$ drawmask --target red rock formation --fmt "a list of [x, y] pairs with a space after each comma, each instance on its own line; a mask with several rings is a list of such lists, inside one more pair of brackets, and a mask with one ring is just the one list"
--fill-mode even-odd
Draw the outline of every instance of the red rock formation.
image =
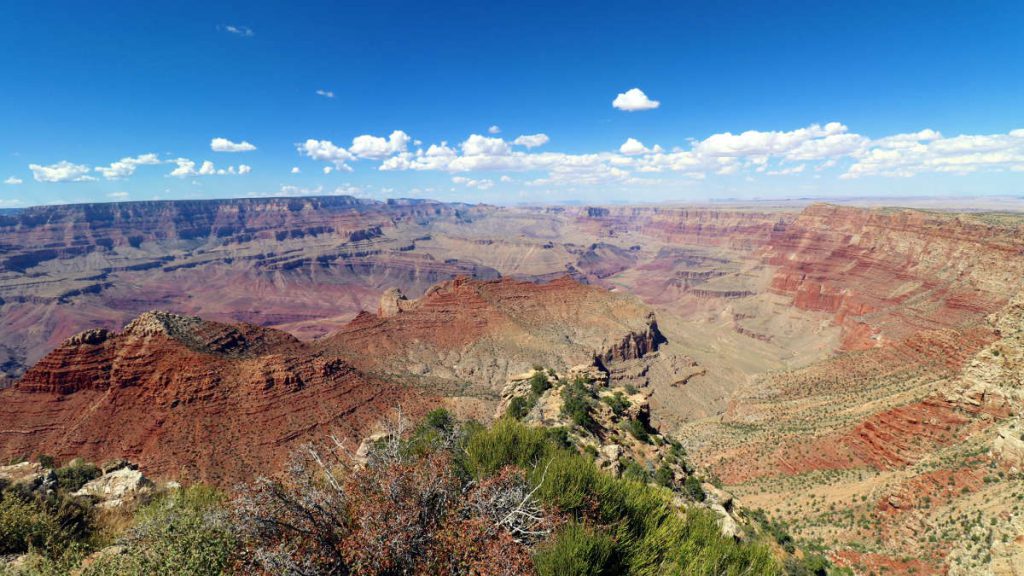
[[[284, 332], [248, 324], [230, 325], [162, 312], [143, 313], [117, 333], [98, 328], [73, 336], [38, 362], [14, 386], [0, 391], [0, 457], [52, 455], [60, 459], [80, 457], [96, 461], [125, 457], [139, 463], [148, 475], [227, 484], [278, 468], [298, 445], [334, 434], [357, 441], [391, 409], [400, 404], [414, 418], [446, 396], [464, 395], [457, 387], [474, 376], [484, 385], [505, 383], [508, 374], [538, 362], [562, 368], [601, 359], [609, 363], [638, 358], [657, 348], [661, 338], [652, 314], [634, 298], [563, 279], [541, 285], [510, 280], [483, 282], [461, 278], [435, 286], [419, 300], [407, 300], [381, 317], [364, 312], [335, 335], [317, 342], [303, 342]], [[441, 381], [441, 387], [414, 385]]]
[[118, 334], [98, 329], [73, 337], [41, 360], [14, 386], [0, 392], [0, 452], [6, 456], [49, 454], [62, 459], [81, 457], [96, 461], [123, 456], [139, 463], [149, 476], [230, 484], [278, 468], [298, 445], [333, 433], [356, 440], [385, 413], [400, 402], [413, 415], [424, 405], [428, 395], [363, 375], [341, 359], [318, 351], [284, 333], [250, 325], [228, 325], [159, 312], [143, 314]]
[[656, 349], [662, 339], [652, 312], [633, 297], [589, 286], [565, 277], [543, 284], [510, 280], [482, 282], [461, 278], [436, 285], [417, 300], [403, 300], [394, 292], [385, 293], [378, 315], [362, 314], [335, 334], [317, 345], [349, 358], [351, 362], [365, 371], [383, 371], [395, 375], [409, 374], [434, 376], [500, 391], [511, 374], [520, 373], [536, 364], [564, 368], [598, 361], [611, 362], [639, 358]]
[[906, 210], [874, 210], [818, 204], [807, 208], [788, 226], [777, 229], [762, 250], [766, 261], [777, 268], [770, 288], [777, 293], [791, 295], [797, 308], [833, 312], [837, 322], [847, 328], [846, 349], [857, 349], [877, 345], [881, 339], [899, 340], [921, 329], [962, 326], [981, 321], [984, 316], [1001, 307], [1016, 290], [1024, 270], [1024, 228], [989, 224], [974, 217]]

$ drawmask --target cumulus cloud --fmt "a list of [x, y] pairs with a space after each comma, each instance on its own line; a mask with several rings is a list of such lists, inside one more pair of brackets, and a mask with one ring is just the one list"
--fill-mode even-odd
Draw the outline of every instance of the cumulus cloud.
[[[834, 169], [846, 171], [845, 178], [873, 175], [890, 176], [911, 175], [925, 171], [966, 173], [983, 169], [1024, 171], [1024, 128], [1000, 135], [943, 137], [939, 132], [927, 129], [907, 134], [897, 134], [874, 139], [852, 132], [841, 122], [828, 122], [790, 130], [727, 132], [714, 134], [668, 151], [657, 145], [649, 147], [630, 137], [614, 151], [574, 154], [533, 150], [548, 141], [545, 134], [523, 135], [510, 142], [496, 136], [472, 134], [455, 146], [445, 141], [424, 146], [397, 130], [388, 138], [367, 135], [355, 137], [349, 150], [326, 141], [310, 140], [298, 148], [305, 155], [351, 171], [347, 163], [358, 160], [377, 161], [376, 169], [386, 171], [438, 171], [458, 174], [477, 172], [521, 172], [537, 174], [521, 181], [533, 186], [572, 186], [599, 183], [630, 184], [651, 183], [653, 174], [674, 174], [689, 180], [747, 172], [783, 176]], [[452, 183], [483, 189], [500, 179], [465, 175]]]
[[933, 130], [924, 130], [914, 133], [893, 135], [871, 142], [859, 153], [852, 155], [855, 161], [841, 177], [845, 179], [852, 179], [868, 176], [909, 177], [924, 173], [942, 173], [967, 174], [985, 170], [1003, 170], [1018, 171], [1024, 168], [1024, 130], [1016, 129], [1004, 134], [982, 135], [961, 135], [948, 138]]
[[516, 138], [513, 142], [513, 144], [523, 146], [529, 149], [541, 146], [549, 142], [549, 137], [543, 133], [537, 133], [539, 134], [527, 135], [522, 135]]
[[660, 101], [652, 100], [639, 88], [632, 88], [623, 93], [619, 93], [612, 103], [613, 108], [625, 111], [644, 111], [658, 108], [660, 105]]
[[499, 126], [495, 125], [491, 125], [488, 129], [488, 133], [493, 135], [500, 134], [501, 130]]
[[215, 152], [244, 152], [256, 150], [256, 147], [247, 141], [238, 142], [238, 143], [232, 141], [225, 138], [218, 137], [211, 139], [210, 146], [211, 150]]
[[732, 156], [771, 155], [786, 154], [813, 139], [843, 134], [847, 131], [847, 127], [837, 122], [830, 122], [823, 127], [817, 124], [787, 132], [773, 131], [767, 132], [751, 130], [735, 135], [729, 132], [715, 134], [700, 142], [694, 149], [701, 154], [711, 156]]
[[348, 152], [345, 148], [337, 146], [328, 140], [321, 140], [309, 139], [297, 146], [299, 151], [310, 158], [315, 160], [331, 162], [336, 167], [340, 168], [344, 166], [347, 170], [347, 162], [355, 160], [354, 156]]
[[242, 175], [249, 174], [252, 170], [251, 166], [243, 164], [218, 169], [212, 161], [203, 161], [200, 165], [198, 171], [196, 168], [196, 162], [187, 158], [177, 158], [172, 161], [177, 166], [167, 176], [182, 178], [198, 176], [225, 175]]
[[151, 153], [142, 155], [135, 157], [125, 157], [105, 167], [95, 167], [95, 171], [99, 172], [108, 180], [116, 180], [126, 178], [133, 174], [138, 166], [143, 165], [155, 165], [161, 163], [157, 155]]
[[291, 174], [299, 174], [301, 171], [299, 167], [295, 166], [296, 167], [292, 167], [290, 171]]
[[23, 183], [23, 180], [15, 176], [11, 176], [4, 180], [4, 184], [9, 185], [19, 185]]
[[115, 199], [124, 199], [129, 197], [129, 192], [120, 191], [118, 192], [114, 192], [107, 194], [107, 197]]
[[636, 155], [650, 152], [650, 150], [644, 146], [641, 142], [631, 137], [630, 136], [619, 148], [619, 152], [626, 155]]
[[472, 134], [461, 144], [461, 148], [464, 155], [469, 156], [501, 156], [509, 154], [511, 150], [506, 142], [501, 138], [491, 138], [476, 134]]
[[62, 161], [48, 166], [33, 164], [28, 165], [33, 174], [33, 178], [38, 182], [60, 183], [69, 182], [78, 182], [95, 180], [96, 179], [88, 175], [90, 171], [89, 167], [85, 165], [76, 164], [66, 161]]
[[396, 130], [391, 133], [388, 139], [369, 135], [363, 135], [355, 137], [349, 150], [351, 154], [359, 158], [376, 159], [382, 159], [397, 153], [406, 151], [411, 139], [404, 131]]
[[323, 174], [327, 175], [333, 172], [334, 168], [330, 166], [324, 166], [322, 170]]
[[335, 93], [333, 91], [321, 89], [317, 89], [315, 93], [320, 96], [330, 99], [332, 99], [335, 97]]

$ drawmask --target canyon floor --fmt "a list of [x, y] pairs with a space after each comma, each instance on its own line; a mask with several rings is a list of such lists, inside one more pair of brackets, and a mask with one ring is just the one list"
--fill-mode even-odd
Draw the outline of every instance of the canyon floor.
[[[564, 207], [518, 208], [333, 198], [159, 202], [43, 207], [0, 216], [0, 404], [0, 456], [13, 457], [45, 449], [99, 457], [127, 450], [158, 473], [216, 481], [282, 462], [288, 448], [328, 427], [355, 436], [371, 430], [375, 412], [399, 401], [420, 409], [443, 403], [463, 416], [490, 418], [510, 377], [538, 364], [563, 370], [593, 361], [617, 382], [648, 390], [653, 421], [681, 439], [694, 461], [750, 508], [762, 508], [788, 523], [792, 534], [860, 573], [1024, 574], [1024, 426], [1020, 423], [1024, 362], [1024, 217], [1018, 213], [844, 206]], [[246, 446], [256, 418], [271, 434], [229, 467], [222, 454]]]

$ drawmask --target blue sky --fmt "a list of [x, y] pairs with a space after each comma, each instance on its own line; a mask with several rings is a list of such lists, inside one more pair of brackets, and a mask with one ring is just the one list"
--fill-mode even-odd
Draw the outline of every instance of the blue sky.
[[501, 203], [549, 201], [698, 201], [711, 198], [870, 195], [999, 195], [1024, 193], [1024, 5], [1020, 2], [608, 2], [376, 2], [5, 2], [0, 22], [0, 207], [65, 202], [345, 193], [376, 197], [414, 196]]

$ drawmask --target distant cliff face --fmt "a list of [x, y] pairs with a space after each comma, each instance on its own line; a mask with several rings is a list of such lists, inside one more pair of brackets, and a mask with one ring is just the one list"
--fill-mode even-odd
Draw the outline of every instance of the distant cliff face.
[[767, 263], [776, 268], [770, 290], [791, 296], [795, 307], [834, 313], [837, 322], [847, 327], [846, 348], [856, 349], [877, 345], [880, 339], [898, 340], [924, 327], [953, 327], [975, 322], [1001, 307], [1016, 291], [1024, 274], [1024, 225], [989, 222], [978, 216], [938, 214], [907, 210], [873, 210], [823, 205], [809, 206], [788, 226], [773, 233], [763, 249]]

